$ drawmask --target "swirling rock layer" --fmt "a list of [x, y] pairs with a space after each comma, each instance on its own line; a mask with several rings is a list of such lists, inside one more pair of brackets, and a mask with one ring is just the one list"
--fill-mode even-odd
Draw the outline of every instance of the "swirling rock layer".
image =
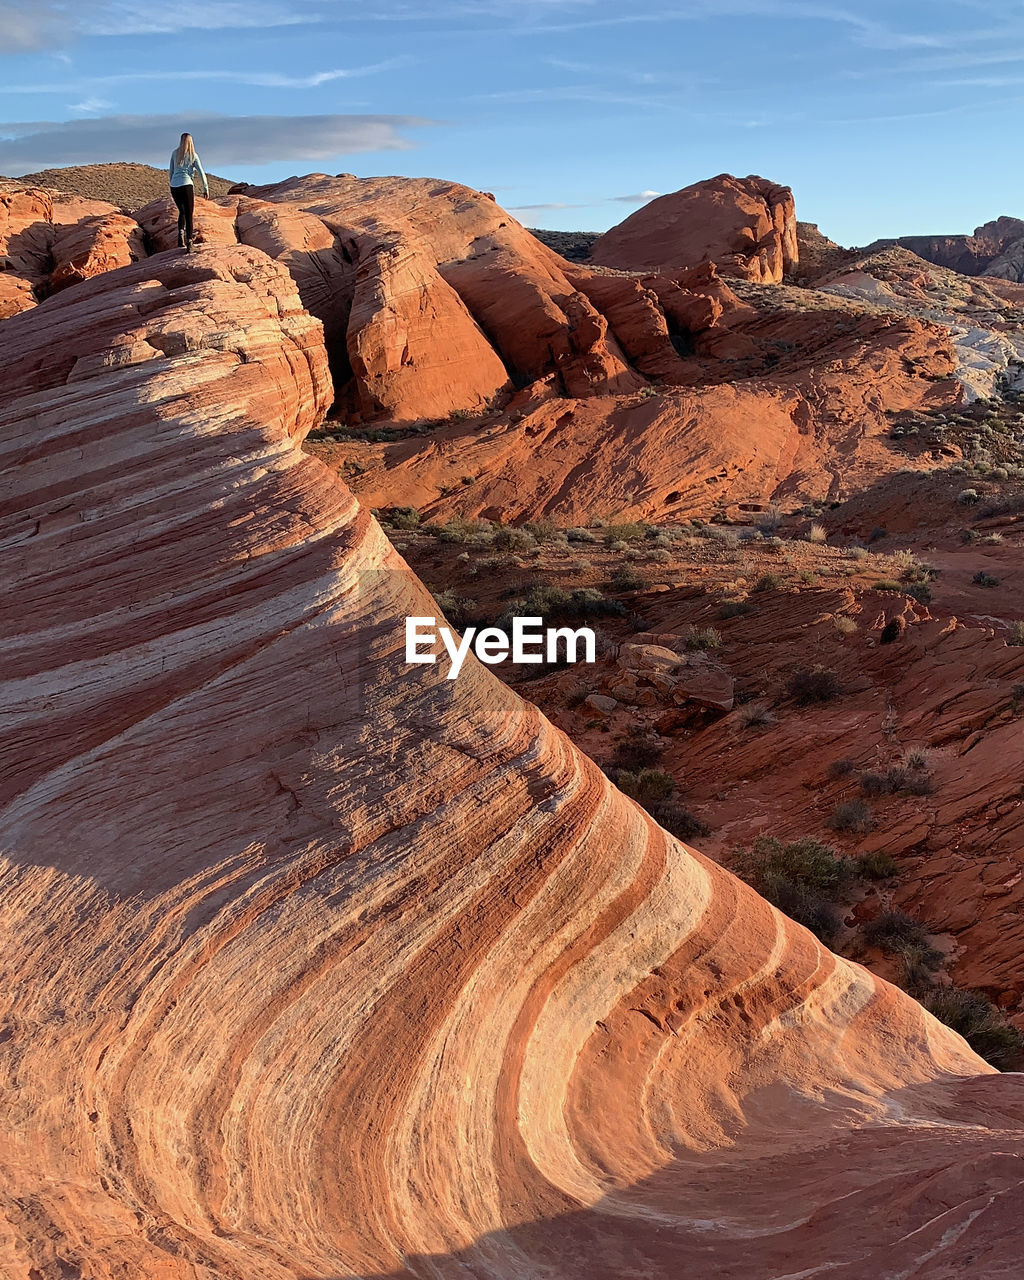
[[77, 286], [4, 323], [7, 376], [0, 399], [0, 525], [9, 605], [3, 612], [0, 952], [0, 1259], [10, 1280], [395, 1276], [543, 1277], [877, 1275], [1010, 1275], [1019, 1258], [1024, 1094], [1018, 1079], [997, 1076], [907, 997], [826, 950], [720, 869], [662, 832], [537, 712], [471, 660], [459, 679], [401, 661], [403, 617], [433, 611], [428, 595], [339, 480], [297, 446], [331, 400], [321, 326], [302, 309], [289, 275], [256, 249], [229, 248], [153, 259]]

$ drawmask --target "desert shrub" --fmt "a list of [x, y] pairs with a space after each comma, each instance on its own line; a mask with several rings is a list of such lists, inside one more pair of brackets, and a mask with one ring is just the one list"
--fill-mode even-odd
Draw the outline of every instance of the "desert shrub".
[[840, 635], [847, 636], [851, 635], [857, 632], [858, 628], [858, 624], [855, 619], [846, 615], [838, 615], [833, 618], [835, 628]]
[[616, 570], [607, 584], [611, 590], [623, 592], [637, 592], [645, 589], [650, 585], [649, 581], [630, 566], [622, 566]]
[[909, 585], [905, 588], [906, 594], [920, 603], [927, 604], [931, 602], [932, 598], [932, 591], [927, 583], [922, 582]]
[[903, 637], [907, 626], [905, 618], [900, 614], [885, 624], [880, 634], [880, 644], [887, 644], [894, 643]]
[[892, 765], [883, 773], [872, 772], [862, 775], [860, 782], [861, 791], [866, 796], [875, 798], [889, 794], [928, 795], [934, 790], [934, 784], [928, 772], [903, 765]]
[[838, 675], [834, 670], [818, 666], [812, 669], [799, 669], [792, 674], [787, 684], [787, 694], [799, 705], [807, 705], [832, 701], [842, 693], [842, 687]]
[[433, 595], [439, 609], [453, 626], [460, 630], [470, 622], [477, 605], [476, 601], [459, 595], [449, 588]]
[[642, 768], [636, 771], [624, 770], [619, 773], [615, 780], [620, 790], [646, 809], [668, 800], [676, 788], [676, 783], [671, 775], [662, 770], [650, 768]]
[[592, 544], [596, 543], [600, 540], [594, 533], [587, 529], [578, 527], [567, 529], [566, 535], [569, 542], [578, 543], [585, 543]]
[[685, 646], [688, 651], [701, 651], [719, 648], [722, 643], [721, 633], [715, 628], [709, 626], [705, 627], [689, 626], [685, 636]]
[[962, 1036], [974, 1051], [996, 1068], [1003, 1071], [1019, 1070], [1024, 1063], [1024, 1033], [1007, 1021], [1001, 1010], [980, 992], [949, 987], [934, 990], [926, 995], [922, 1002], [933, 1015]]
[[903, 764], [906, 769], [912, 771], [926, 771], [929, 767], [929, 756], [925, 749], [918, 747], [913, 747], [906, 750], [903, 757]]
[[838, 803], [825, 824], [834, 831], [863, 834], [869, 832], [874, 825], [871, 813], [867, 805], [861, 800], [856, 799]]
[[511, 628], [513, 618], [539, 616], [547, 622], [553, 616], [569, 619], [589, 619], [601, 617], [622, 617], [626, 611], [621, 602], [607, 597], [594, 588], [579, 588], [568, 593], [559, 588], [541, 583], [533, 583], [524, 593], [514, 597], [494, 625], [506, 630]]
[[381, 509], [378, 514], [379, 522], [386, 527], [394, 529], [409, 530], [418, 528], [421, 522], [420, 513], [413, 507], [392, 507]]
[[972, 581], [976, 585], [984, 587], [995, 587], [999, 585], [1000, 580], [996, 577], [983, 570], [979, 570], [973, 577]]
[[898, 952], [909, 945], [927, 945], [928, 930], [925, 925], [902, 911], [890, 910], [882, 913], [863, 926], [863, 935], [866, 942], [888, 953]]
[[855, 864], [832, 847], [808, 837], [785, 844], [773, 837], [759, 836], [750, 850], [735, 850], [733, 865], [737, 875], [749, 883], [771, 903], [826, 942], [834, 938], [841, 925], [841, 917], [835, 906], [850, 890], [856, 877]]
[[872, 589], [879, 591], [901, 591], [902, 587], [899, 583], [891, 579], [881, 579], [872, 584]]
[[683, 804], [670, 802], [652, 804], [648, 811], [659, 824], [673, 835], [682, 840], [689, 840], [709, 833], [710, 828]]
[[536, 545], [536, 539], [527, 529], [507, 526], [500, 526], [494, 531], [491, 542], [494, 547], [501, 550], [514, 551], [529, 549]]
[[869, 554], [868, 550], [861, 546], [852, 546], [847, 551], [847, 557], [855, 561], [862, 561], [868, 558]]
[[644, 537], [647, 531], [647, 525], [641, 522], [625, 522], [621, 523], [608, 525], [603, 532], [603, 539], [606, 545], [610, 546], [616, 543], [630, 543], [638, 541]]
[[756, 839], [750, 851], [738, 849], [734, 856], [735, 871], [756, 888], [770, 878], [782, 878], [804, 888], [825, 894], [832, 900], [839, 900], [852, 886], [856, 877], [856, 867], [852, 860], [833, 847], [808, 836], [785, 844], [776, 838], [762, 835]]
[[827, 775], [831, 780], [837, 780], [850, 775], [856, 767], [855, 763], [852, 759], [846, 758], [842, 758], [834, 761], [828, 766]]
[[777, 723], [776, 717], [763, 702], [751, 702], [742, 706], [737, 717], [740, 724], [745, 728], [767, 727]]
[[868, 537], [869, 544], [885, 539], [889, 536], [887, 528], [876, 526], [871, 531]]
[[539, 543], [547, 542], [559, 532], [559, 528], [555, 521], [547, 518], [542, 518], [526, 524], [525, 528], [535, 539]]
[[1013, 646], [1024, 646], [1024, 621], [1017, 620], [1009, 624], [1007, 640], [1007, 644]]
[[783, 580], [780, 576], [773, 574], [765, 574], [756, 583], [752, 589], [755, 592], [762, 592], [773, 591], [781, 589], [784, 585]]
[[436, 528], [435, 535], [436, 539], [441, 542], [455, 544], [465, 544], [481, 542], [491, 540], [487, 536], [489, 531], [488, 526], [478, 521], [466, 520], [459, 516]]
[[757, 516], [755, 524], [758, 530], [764, 534], [776, 532], [782, 521], [783, 515], [782, 509], [773, 503]]
[[862, 878], [868, 880], [881, 880], [893, 878], [899, 875], [899, 867], [895, 860], [888, 854], [882, 851], [873, 851], [861, 855], [857, 860], [857, 871]]
[[660, 744], [645, 738], [629, 737], [617, 743], [613, 754], [612, 761], [614, 767], [632, 772], [654, 766], [664, 753], [664, 747]]
[[627, 612], [621, 602], [608, 598], [595, 588], [577, 588], [569, 593], [561, 612], [564, 617], [581, 619], [603, 617], [622, 617]]
[[827, 540], [827, 532], [824, 526], [817, 522], [813, 522], [810, 526], [807, 535], [807, 540], [812, 543], [817, 544], [824, 544]]
[[747, 615], [755, 611], [753, 605], [744, 601], [726, 601], [722, 603], [717, 612], [718, 619], [724, 620]]
[[962, 505], [972, 505], [977, 504], [980, 500], [980, 496], [977, 490], [973, 488], [966, 488], [961, 490], [957, 497], [957, 501]]

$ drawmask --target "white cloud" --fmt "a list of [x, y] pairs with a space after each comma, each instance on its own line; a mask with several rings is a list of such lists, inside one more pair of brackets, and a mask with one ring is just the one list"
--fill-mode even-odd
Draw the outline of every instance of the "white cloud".
[[638, 193], [609, 197], [612, 201], [635, 204], [644, 204], [660, 196], [662, 193], [652, 190], [645, 190]]
[[110, 108], [113, 104], [103, 99], [94, 97], [88, 97], [77, 103], [69, 105], [68, 109], [72, 111], [88, 115], [95, 115], [102, 111]]
[[383, 115], [258, 116], [232, 117], [200, 113], [192, 115], [99, 117], [61, 122], [30, 122], [0, 123], [0, 172], [17, 175], [49, 167], [129, 160], [163, 165], [180, 132], [193, 131], [205, 165], [212, 168], [262, 164], [287, 160], [317, 161], [349, 153], [406, 149], [414, 145], [402, 131], [435, 123], [415, 117]]
[[365, 66], [312, 72], [301, 76], [290, 76], [271, 71], [230, 69], [174, 70], [152, 69], [86, 78], [81, 80], [39, 82], [30, 84], [0, 84], [0, 93], [15, 94], [47, 94], [80, 92], [92, 98], [90, 90], [137, 82], [166, 81], [205, 81], [233, 83], [266, 88], [305, 89], [336, 81], [359, 78], [409, 65], [412, 59], [402, 56]]
[[562, 210], [588, 207], [584, 205], [559, 202], [546, 202], [544, 203], [537, 203], [518, 206], [508, 206], [508, 212], [528, 212]]

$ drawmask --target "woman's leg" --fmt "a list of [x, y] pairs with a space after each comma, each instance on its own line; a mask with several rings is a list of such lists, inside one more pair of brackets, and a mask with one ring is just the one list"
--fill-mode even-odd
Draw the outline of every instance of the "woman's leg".
[[187, 249], [191, 251], [193, 235], [194, 185], [187, 185], [182, 188], [184, 209], [185, 227], [185, 238]]
[[192, 187], [170, 187], [171, 194], [178, 211], [177, 236], [178, 247], [184, 247], [185, 242], [186, 212], [184, 197], [186, 191], [191, 192]]

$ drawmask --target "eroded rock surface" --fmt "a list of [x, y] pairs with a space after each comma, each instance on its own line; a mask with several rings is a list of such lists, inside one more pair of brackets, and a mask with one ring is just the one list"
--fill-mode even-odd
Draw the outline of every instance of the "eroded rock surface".
[[600, 237], [592, 253], [592, 261], [606, 266], [634, 270], [665, 271], [711, 261], [725, 274], [761, 283], [778, 283], [798, 262], [797, 226], [792, 191], [755, 175], [742, 179], [724, 174], [650, 201]]
[[536, 711], [471, 659], [459, 680], [400, 661], [404, 615], [433, 611], [428, 594], [338, 478], [297, 446], [331, 401], [321, 326], [302, 309], [291, 277], [260, 251], [239, 246], [155, 259], [82, 283], [3, 323], [8, 370], [0, 397], [0, 527], [11, 608], [4, 611], [0, 1036], [0, 1249], [11, 1280], [146, 1277], [204, 1280], [358, 1276], [763, 1277], [825, 1269], [849, 1280], [892, 1270], [921, 1277], [1010, 1275], [1017, 1264], [1024, 1099], [1020, 1078], [997, 1076], [908, 997], [830, 953], [724, 872], [659, 829]]

